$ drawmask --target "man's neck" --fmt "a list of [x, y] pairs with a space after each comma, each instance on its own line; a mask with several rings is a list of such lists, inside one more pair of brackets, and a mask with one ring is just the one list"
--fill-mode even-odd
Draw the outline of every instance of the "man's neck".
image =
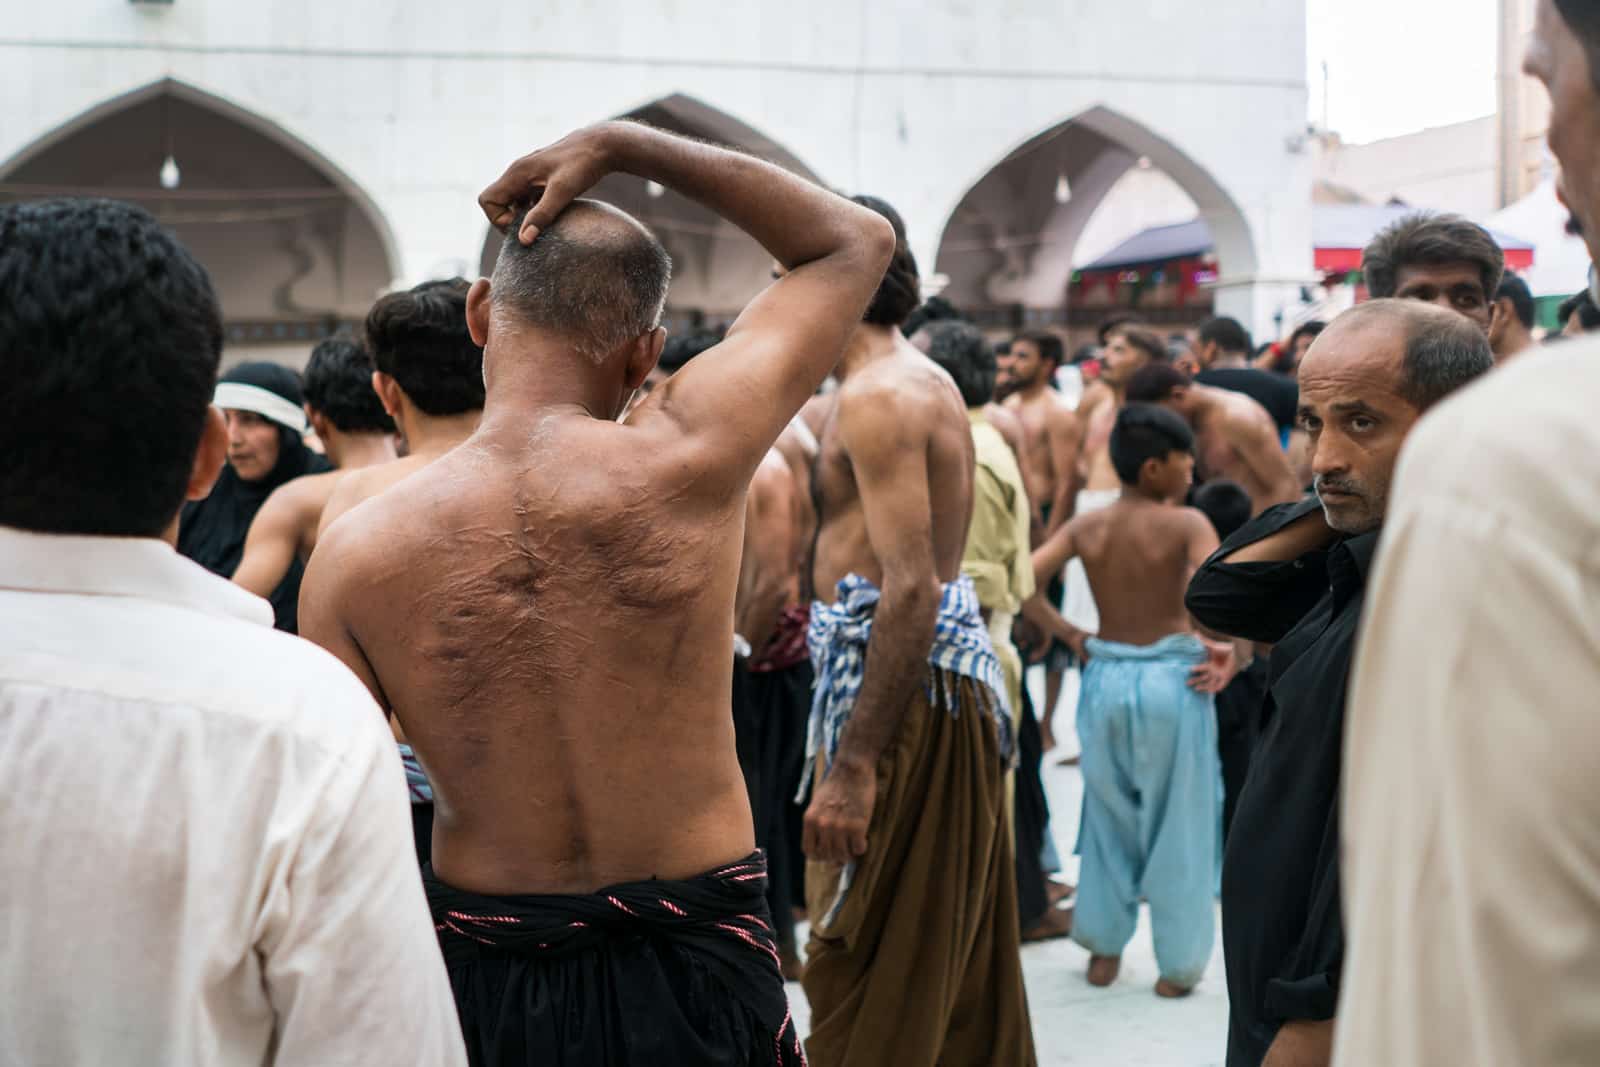
[[1018, 392], [1023, 403], [1032, 403], [1043, 397], [1053, 393], [1049, 383], [1048, 375], [1041, 375], [1040, 377], [1020, 388]]
[[868, 365], [892, 354], [897, 350], [901, 338], [898, 328], [862, 323], [855, 329], [835, 370], [836, 377], [842, 382]]
[[336, 433], [324, 441], [328, 457], [338, 470], [351, 470], [393, 460], [396, 456], [392, 435], [382, 432]]
[[1249, 365], [1246, 356], [1242, 353], [1225, 353], [1218, 356], [1207, 369], [1248, 369]]
[[402, 414], [401, 422], [408, 448], [407, 456], [419, 456], [430, 460], [442, 455], [468, 439], [477, 427], [482, 411], [475, 411], [449, 416], [428, 416], [410, 408]]

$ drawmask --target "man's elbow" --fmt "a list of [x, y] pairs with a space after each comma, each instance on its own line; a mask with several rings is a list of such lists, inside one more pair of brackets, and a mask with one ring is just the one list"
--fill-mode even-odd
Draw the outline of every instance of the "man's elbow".
[[854, 240], [849, 243], [859, 253], [865, 272], [872, 277], [874, 291], [880, 283], [896, 250], [897, 240], [893, 227], [887, 219], [875, 211], [857, 205], [858, 223], [850, 229]]

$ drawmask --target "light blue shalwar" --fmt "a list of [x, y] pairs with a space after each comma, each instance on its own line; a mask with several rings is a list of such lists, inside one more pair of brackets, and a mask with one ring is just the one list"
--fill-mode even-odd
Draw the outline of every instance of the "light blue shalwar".
[[1189, 673], [1205, 658], [1205, 648], [1194, 635], [1176, 634], [1144, 647], [1090, 639], [1089, 660], [1083, 674], [1077, 725], [1082, 747], [1081, 767], [1085, 791], [1080, 847], [1081, 864], [1072, 938], [1095, 955], [1119, 956], [1134, 933], [1141, 895], [1149, 901], [1156, 958], [1162, 978], [1187, 988], [1198, 983], [1212, 954], [1215, 928], [1214, 899], [1220, 828], [1221, 781], [1213, 697], [1188, 688]]

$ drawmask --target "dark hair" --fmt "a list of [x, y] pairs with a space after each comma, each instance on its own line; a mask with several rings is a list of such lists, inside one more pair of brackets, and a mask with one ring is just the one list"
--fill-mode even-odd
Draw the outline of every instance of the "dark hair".
[[1578, 316], [1581, 329], [1586, 332], [1600, 328], [1600, 307], [1596, 306], [1589, 291], [1585, 289], [1578, 292], [1561, 303], [1558, 308], [1558, 321], [1564, 330], [1575, 312]]
[[721, 334], [715, 331], [704, 329], [697, 329], [684, 334], [670, 334], [664, 344], [657, 365], [662, 370], [670, 374], [676, 372], [696, 356], [721, 342], [722, 338]]
[[1128, 403], [1157, 404], [1169, 398], [1177, 389], [1191, 386], [1190, 377], [1169, 362], [1157, 361], [1142, 367], [1131, 376], [1125, 390], [1125, 398]]
[[1600, 11], [1591, 0], [1554, 0], [1555, 5], [1564, 21], [1586, 51], [1590, 70], [1590, 79], [1596, 93], [1600, 95]]
[[1423, 302], [1390, 298], [1366, 302], [1344, 312], [1335, 322], [1358, 317], [1396, 316], [1402, 319], [1405, 340], [1399, 393], [1404, 400], [1419, 411], [1426, 411], [1448, 395], [1494, 368], [1494, 358], [1487, 338], [1477, 325], [1465, 317]]
[[1315, 340], [1326, 328], [1326, 322], [1319, 320], [1310, 320], [1302, 324], [1293, 331], [1288, 339], [1287, 346], [1291, 351], [1295, 345], [1302, 336], [1307, 336]]
[[909, 338], [913, 336], [922, 328], [936, 322], [951, 321], [968, 321], [967, 317], [942, 296], [935, 296], [929, 298], [912, 311], [901, 327], [903, 335]]
[[1129, 344], [1145, 353], [1152, 361], [1163, 362], [1168, 361], [1168, 352], [1165, 344], [1157, 334], [1145, 328], [1125, 322], [1115, 327], [1109, 336], [1123, 336]]
[[136, 537], [159, 536], [182, 507], [215, 386], [223, 337], [220, 307], [207, 273], [187, 249], [142, 208], [106, 199], [57, 199], [0, 206], [0, 372], [5, 382], [0, 399], [0, 524], [41, 532]]
[[1487, 230], [1458, 215], [1420, 212], [1403, 217], [1380, 231], [1369, 243], [1363, 253], [1362, 271], [1370, 295], [1376, 299], [1396, 296], [1400, 271], [1411, 265], [1441, 265], [1467, 262], [1478, 268], [1485, 299], [1492, 300], [1504, 271], [1504, 254]]
[[341, 335], [321, 341], [312, 351], [305, 370], [303, 390], [305, 404], [331, 421], [335, 428], [344, 433], [393, 433], [396, 429], [371, 384], [373, 365], [369, 355], [350, 337]]
[[1065, 347], [1060, 337], [1051, 332], [1042, 330], [1020, 332], [1012, 340], [1011, 344], [1021, 341], [1032, 344], [1037, 350], [1042, 360], [1058, 368], [1065, 358]]
[[1071, 361], [1072, 365], [1078, 365], [1100, 357], [1100, 346], [1094, 343], [1084, 343], [1074, 350]]
[[671, 259], [659, 240], [639, 222], [621, 210], [593, 200], [578, 199], [571, 204], [528, 245], [523, 245], [514, 229], [504, 240], [492, 277], [493, 300], [510, 308], [524, 322], [559, 337], [579, 353], [596, 363], [618, 347], [658, 327], [671, 278]]
[[944, 321], [925, 327], [928, 337], [928, 356], [953, 377], [967, 408], [981, 407], [993, 399], [997, 374], [997, 362], [993, 350], [976, 326], [964, 322]]
[[1105, 319], [1097, 328], [1097, 341], [1102, 348], [1108, 344], [1112, 336], [1121, 329], [1137, 323], [1136, 317], [1123, 313], [1114, 313]]
[[1494, 295], [1494, 301], [1506, 300], [1510, 302], [1518, 320], [1525, 329], [1533, 329], [1536, 316], [1536, 305], [1530, 289], [1526, 282], [1516, 274], [1506, 273]]
[[851, 198], [853, 202], [877, 212], [890, 222], [896, 238], [896, 245], [885, 275], [863, 317], [864, 322], [875, 325], [900, 327], [921, 303], [918, 265], [908, 243], [905, 224], [898, 212], [884, 200], [870, 195], [858, 195]]
[[1118, 414], [1109, 439], [1109, 456], [1119, 478], [1126, 486], [1137, 486], [1143, 465], [1150, 460], [1162, 460], [1174, 452], [1192, 453], [1194, 446], [1193, 432], [1183, 418], [1163, 407], [1147, 404], [1128, 404]]
[[459, 414], [482, 409], [485, 397], [482, 370], [482, 349], [471, 339], [466, 322], [466, 296], [470, 285], [462, 278], [425, 282], [409, 290], [389, 294], [379, 299], [369, 311], [364, 328], [366, 346], [377, 370], [393, 378], [408, 397], [424, 414], [439, 416]]
[[1224, 478], [1205, 483], [1196, 490], [1193, 497], [1193, 505], [1209, 519], [1220, 540], [1225, 540], [1246, 523], [1252, 517], [1253, 503], [1247, 491], [1236, 482]]
[[1253, 348], [1253, 342], [1250, 334], [1237, 320], [1229, 317], [1214, 317], [1203, 323], [1199, 329], [1198, 336], [1202, 345], [1215, 343], [1221, 351], [1228, 353], [1249, 354]]

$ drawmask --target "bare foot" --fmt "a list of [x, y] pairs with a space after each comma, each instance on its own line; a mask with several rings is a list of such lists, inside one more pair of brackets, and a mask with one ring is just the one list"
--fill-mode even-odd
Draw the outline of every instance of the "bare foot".
[[1088, 968], [1087, 977], [1089, 984], [1099, 987], [1106, 987], [1112, 984], [1116, 979], [1120, 970], [1120, 956], [1100, 956], [1096, 955], [1091, 957]]
[[1075, 892], [1075, 886], [1046, 877], [1047, 898], [1051, 907], [1073, 896]]
[[1070, 935], [1072, 927], [1073, 915], [1072, 909], [1060, 909], [1053, 907], [1048, 908], [1043, 917], [1021, 934], [1021, 941], [1026, 942], [1036, 942], [1062, 938]]
[[1156, 995], [1163, 998], [1176, 999], [1188, 996], [1192, 991], [1193, 987], [1186, 987], [1178, 985], [1163, 978], [1158, 980], [1154, 987]]

